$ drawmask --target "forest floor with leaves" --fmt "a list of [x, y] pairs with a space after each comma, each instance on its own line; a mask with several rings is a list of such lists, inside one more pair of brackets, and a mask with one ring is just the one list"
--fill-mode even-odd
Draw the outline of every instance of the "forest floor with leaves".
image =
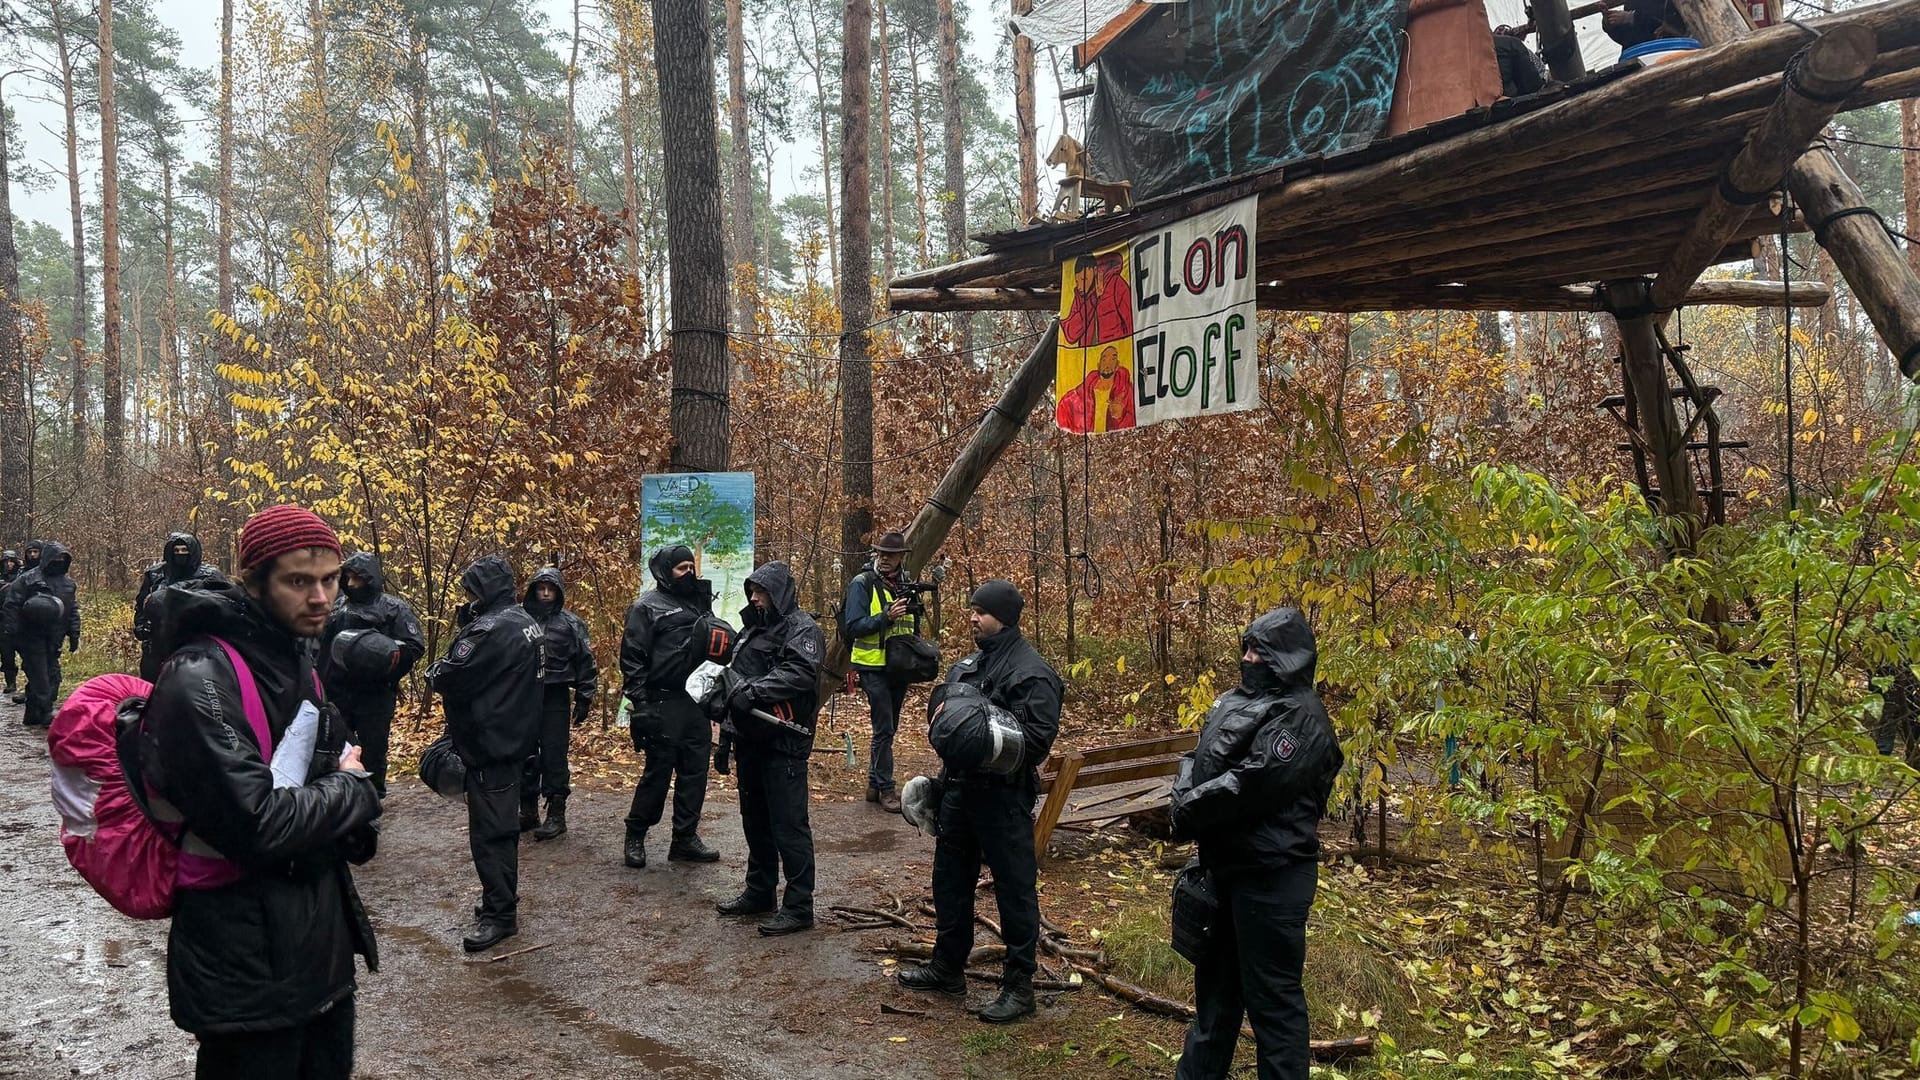
[[[865, 801], [865, 700], [843, 693], [826, 713], [812, 780], [819, 881], [816, 931], [772, 942], [713, 914], [710, 902], [737, 892], [745, 860], [731, 780], [714, 777], [702, 830], [724, 855], [716, 867], [666, 863], [660, 836], [644, 872], [620, 866], [621, 823], [640, 763], [622, 733], [593, 722], [578, 732], [571, 832], [558, 842], [522, 844], [522, 933], [484, 959], [463, 958], [457, 943], [477, 888], [467, 856], [463, 810], [410, 781], [411, 759], [439, 725], [403, 713], [380, 856], [356, 875], [382, 939], [382, 970], [360, 982], [358, 1075], [765, 1077], [1170, 1077], [1186, 1026], [1086, 985], [1044, 991], [1036, 1020], [1002, 1029], [978, 1024], [955, 1001], [903, 992], [891, 981], [906, 943], [930, 941], [931, 840]], [[1604, 920], [1584, 915], [1577, 894], [1558, 927], [1539, 919], [1527, 865], [1512, 840], [1461, 830], [1408, 830], [1394, 815], [1385, 865], [1328, 859], [1309, 934], [1308, 984], [1316, 1039], [1373, 1035], [1375, 1055], [1315, 1069], [1318, 1076], [1397, 1078], [1734, 1074], [1705, 1048], [1740, 1039], [1715, 1027], [1728, 988], [1697, 980], [1699, 946], [1654, 920]], [[0, 1076], [189, 1076], [193, 1043], [166, 1020], [163, 923], [138, 923], [113, 914], [64, 863], [46, 790], [46, 751], [10, 704], [0, 706], [0, 968], [11, 972], [0, 994]], [[1062, 944], [1100, 956], [1099, 970], [1173, 1002], [1191, 1001], [1191, 969], [1167, 947], [1167, 895], [1187, 849], [1120, 826], [1093, 833], [1060, 832], [1042, 870], [1041, 907]], [[1859, 1023], [1906, 1031], [1915, 1020], [1912, 939], [1874, 971], [1835, 970], [1855, 990]], [[1087, 745], [1151, 733], [1097, 721], [1071, 705], [1067, 741]], [[898, 768], [902, 779], [934, 767], [908, 705]], [[76, 656], [67, 685], [118, 664], [111, 639]], [[1888, 1058], [1837, 1063], [1856, 1076], [1914, 1075], [1914, 1063]], [[1920, 835], [1885, 836], [1874, 857], [1914, 859]], [[1838, 957], [1865, 931], [1837, 918], [1822, 934]], [[1329, 848], [1352, 846], [1345, 822], [1323, 829]], [[1072, 982], [1067, 959], [1048, 954], [1045, 973]], [[885, 912], [892, 918], [835, 913], [834, 906]], [[993, 992], [983, 980], [970, 995], [977, 1006]], [[845, 762], [849, 735], [859, 764]]]

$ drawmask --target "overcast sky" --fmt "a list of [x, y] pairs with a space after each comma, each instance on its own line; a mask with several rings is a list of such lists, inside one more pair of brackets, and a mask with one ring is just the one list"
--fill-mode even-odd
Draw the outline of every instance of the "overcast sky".
[[[7, 102], [17, 112], [23, 145], [15, 153], [37, 167], [50, 182], [33, 192], [16, 182], [12, 192], [12, 210], [17, 218], [51, 223], [64, 235], [70, 230], [70, 211], [67, 200], [61, 110], [57, 101], [38, 101], [26, 95], [42, 93], [42, 87], [18, 75], [6, 82]], [[211, 0], [152, 0], [159, 19], [179, 34], [182, 63], [217, 75], [219, 55], [219, 6]], [[996, 63], [1000, 35], [1005, 24], [1005, 5], [973, 2], [968, 20], [971, 39], [966, 60], [1004, 101], [1003, 115], [1012, 116], [1010, 77]], [[773, 184], [777, 199], [799, 186], [804, 170], [818, 160], [818, 142], [804, 139], [775, 153]], [[1058, 135], [1061, 121], [1053, 80], [1044, 50], [1040, 56], [1037, 101], [1040, 146], [1049, 147]], [[214, 125], [210, 117], [187, 115], [189, 155], [197, 160], [212, 160]], [[564, 31], [571, 27], [571, 0], [529, 0], [538, 9], [546, 12], [551, 27]], [[97, 201], [99, 177], [98, 146], [88, 146], [80, 162], [90, 202]], [[92, 143], [98, 132], [83, 117], [83, 138]], [[794, 128], [803, 135], [812, 125], [798, 122]], [[1062, 61], [1070, 85], [1077, 79]], [[1051, 187], [1043, 176], [1043, 197]]]

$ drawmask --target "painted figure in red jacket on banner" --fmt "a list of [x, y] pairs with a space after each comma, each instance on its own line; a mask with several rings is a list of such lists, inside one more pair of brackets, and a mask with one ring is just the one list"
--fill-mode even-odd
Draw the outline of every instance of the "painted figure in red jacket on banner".
[[1060, 331], [1063, 341], [1069, 346], [1086, 347], [1131, 338], [1134, 328], [1132, 300], [1124, 272], [1124, 251], [1113, 251], [1077, 258], [1074, 264], [1074, 296]]
[[1056, 423], [1064, 430], [1076, 433], [1093, 433], [1132, 428], [1136, 422], [1134, 391], [1129, 371], [1120, 365], [1119, 348], [1110, 343], [1100, 350], [1097, 370], [1089, 373], [1080, 384], [1060, 398], [1056, 410]]

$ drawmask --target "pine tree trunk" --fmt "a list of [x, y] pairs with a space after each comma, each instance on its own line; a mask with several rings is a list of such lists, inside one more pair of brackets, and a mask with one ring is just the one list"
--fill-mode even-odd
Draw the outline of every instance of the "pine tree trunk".
[[[1907, 148], [1903, 153], [1904, 202], [1906, 233], [1911, 236], [1920, 236], [1920, 99], [1909, 98], [1900, 102], [1902, 136], [1900, 142]], [[1920, 273], [1920, 244], [1909, 243], [1906, 248], [1908, 260], [1916, 273]]]
[[567, 75], [567, 109], [565, 137], [566, 166], [570, 182], [574, 174], [576, 166], [576, 142], [577, 128], [576, 89], [581, 38], [581, 9], [580, 0], [574, 0], [572, 7], [572, 43]]
[[926, 176], [927, 156], [922, 104], [922, 82], [920, 76], [917, 35], [909, 34], [908, 45], [912, 79], [911, 107], [914, 135], [914, 186], [919, 266], [923, 268], [931, 264], [930, 234], [931, 225], [927, 215]]
[[[951, 262], [965, 257], [967, 246], [965, 165], [964, 160], [964, 116], [960, 88], [958, 36], [954, 0], [937, 0], [936, 20], [940, 37], [939, 67], [944, 135], [943, 215], [946, 235], [945, 256]], [[963, 354], [972, 348], [972, 318], [960, 313], [955, 318], [955, 349]]]
[[743, 0], [726, 0], [729, 101], [732, 226], [731, 275], [735, 284], [734, 316], [736, 329], [742, 333], [752, 333], [757, 325], [756, 299], [757, 273], [752, 272], [755, 255], [755, 207], [744, 54], [745, 50]]
[[330, 302], [327, 286], [330, 280], [332, 245], [330, 203], [330, 176], [333, 146], [328, 93], [328, 25], [325, 0], [309, 0], [310, 57], [313, 100], [312, 117], [314, 128], [309, 134], [311, 153], [309, 185], [310, 236], [317, 249], [318, 277], [322, 287], [322, 302]]
[[663, 146], [675, 148], [662, 161], [668, 235], [673, 375], [671, 467], [677, 471], [720, 471], [731, 461], [728, 409], [729, 367], [725, 329], [728, 314], [710, 23], [706, 4], [700, 0], [652, 0], [652, 5]]
[[878, 164], [881, 201], [880, 225], [881, 280], [889, 283], [895, 276], [894, 186], [891, 82], [891, 56], [886, 0], [875, 0], [874, 8], [877, 22], [879, 57]]
[[99, 27], [99, 99], [102, 175], [103, 371], [102, 390], [103, 475], [109, 522], [115, 523], [114, 534], [108, 537], [108, 579], [117, 587], [123, 584], [124, 572], [117, 532], [125, 477], [125, 390], [122, 371], [117, 129], [114, 86], [113, 18], [111, 0], [100, 0], [98, 7]]
[[61, 73], [71, 217], [72, 252], [74, 272], [73, 301], [69, 334], [69, 353], [71, 366], [70, 431], [70, 456], [76, 482], [85, 475], [89, 400], [86, 349], [88, 308], [86, 289], [85, 239], [82, 195], [78, 159], [76, 83], [72, 49], [67, 38], [63, 4], [57, 1], [49, 4]]
[[[1039, 217], [1037, 138], [1037, 123], [1035, 99], [1035, 47], [1031, 38], [1017, 33], [1013, 37], [1014, 83], [1016, 122], [1015, 129], [1018, 146], [1020, 178], [1020, 223], [1025, 224]], [[1014, 0], [1015, 15], [1023, 15], [1031, 11], [1031, 0]]]
[[[31, 431], [26, 388], [26, 360], [22, 330], [18, 261], [10, 204], [10, 150], [7, 137], [5, 100], [0, 96], [0, 543], [15, 547], [31, 534], [31, 478], [29, 464]], [[4, 78], [0, 76], [0, 89], [4, 88]]]
[[814, 80], [821, 158], [822, 180], [825, 198], [823, 227], [825, 231], [829, 257], [829, 277], [836, 290], [841, 279], [841, 265], [836, 225], [830, 126], [824, 88], [824, 49], [817, 22], [817, 12], [810, 6], [809, 17], [812, 22], [812, 40], [813, 44], [811, 68]]
[[[873, 400], [868, 345], [872, 307], [871, 280], [870, 85], [872, 80], [870, 46], [872, 13], [870, 0], [844, 0], [841, 103], [843, 121], [841, 162], [843, 267], [839, 293], [842, 332], [839, 341], [843, 438], [842, 467], [844, 507], [841, 542], [842, 552], [863, 551], [873, 524]], [[857, 557], [843, 558], [843, 578], [849, 581], [858, 570]]]
[[626, 249], [628, 266], [637, 278], [642, 269], [639, 251], [640, 216], [636, 144], [633, 103], [633, 65], [638, 46], [635, 23], [638, 15], [632, 0], [615, 0], [613, 9], [616, 23], [616, 61], [620, 85], [619, 114], [622, 142], [622, 166], [625, 204], [627, 211]]
[[171, 154], [161, 156], [162, 192], [163, 288], [160, 318], [161, 354], [169, 404], [163, 436], [165, 445], [171, 450], [180, 441], [180, 426], [185, 415], [185, 373], [179, 346], [178, 270], [174, 230], [173, 179]]
[[[218, 117], [218, 174], [216, 266], [216, 306], [219, 312], [230, 317], [234, 309], [234, 297], [231, 252], [233, 244], [233, 181], [232, 154], [234, 137], [232, 40], [233, 34], [233, 0], [222, 0], [221, 33], [221, 66]], [[233, 457], [232, 424], [226, 395], [222, 390], [219, 376], [210, 380], [211, 392], [209, 404], [212, 422], [216, 428], [216, 461], [225, 462]], [[228, 561], [231, 531], [224, 520], [208, 541], [208, 558], [225, 566]], [[220, 363], [232, 363], [233, 344], [224, 333], [214, 335], [215, 355]]]

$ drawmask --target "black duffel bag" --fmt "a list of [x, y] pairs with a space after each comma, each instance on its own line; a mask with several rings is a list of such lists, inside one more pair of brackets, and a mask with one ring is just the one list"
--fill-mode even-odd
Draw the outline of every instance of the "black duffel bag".
[[1208, 951], [1217, 923], [1221, 915], [1219, 901], [1211, 873], [1196, 859], [1188, 862], [1176, 877], [1171, 900], [1171, 946], [1177, 954], [1196, 965]]
[[909, 683], [931, 682], [938, 677], [941, 657], [938, 644], [917, 634], [901, 634], [886, 638], [884, 645], [884, 665], [887, 676]]

